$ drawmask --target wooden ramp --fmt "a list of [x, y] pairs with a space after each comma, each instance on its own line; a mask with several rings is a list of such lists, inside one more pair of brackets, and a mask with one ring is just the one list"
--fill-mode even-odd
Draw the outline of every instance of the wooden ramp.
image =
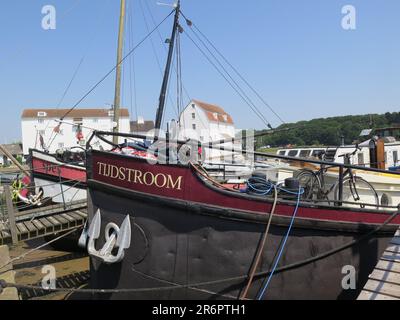
[[77, 201], [66, 206], [62, 205], [55, 205], [22, 212], [12, 213], [11, 207], [8, 213], [9, 221], [7, 228], [3, 229], [0, 229], [0, 246], [3, 245], [15, 244], [20, 241], [25, 241], [73, 229], [84, 225], [87, 218], [86, 201]]
[[389, 246], [383, 254], [373, 273], [369, 276], [369, 280], [357, 300], [400, 300], [400, 228], [396, 233]]

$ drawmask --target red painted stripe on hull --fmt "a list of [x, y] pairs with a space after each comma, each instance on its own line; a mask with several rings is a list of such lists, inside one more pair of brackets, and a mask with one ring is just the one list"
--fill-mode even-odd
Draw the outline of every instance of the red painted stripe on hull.
[[59, 165], [55, 163], [41, 159], [33, 158], [32, 161], [33, 172], [35, 172], [53, 176], [56, 177], [60, 177], [66, 180], [73, 180], [82, 182], [86, 182], [86, 169], [80, 169], [66, 165]]
[[[229, 208], [263, 214], [270, 212], [273, 203], [232, 196], [215, 190], [203, 184], [190, 168], [170, 165], [153, 165], [145, 161], [109, 154], [101, 154], [93, 152], [92, 159], [93, 179], [108, 184], [153, 195], [199, 203], [207, 205]], [[393, 212], [389, 212], [366, 210], [352, 210], [351, 208], [319, 207], [300, 206], [298, 213], [298, 218], [367, 224], [383, 224]], [[280, 204], [277, 208], [277, 214], [285, 216], [292, 216], [294, 205]], [[400, 216], [391, 223], [400, 225]]]

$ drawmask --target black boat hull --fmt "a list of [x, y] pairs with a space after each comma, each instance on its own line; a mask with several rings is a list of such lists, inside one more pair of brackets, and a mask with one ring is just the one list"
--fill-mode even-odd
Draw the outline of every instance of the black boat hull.
[[[265, 223], [226, 216], [222, 218], [204, 208], [171, 204], [167, 206], [151, 197], [137, 196], [133, 191], [129, 195], [99, 188], [89, 182], [91, 203], [91, 215], [99, 208], [102, 215], [102, 236], [106, 225], [110, 222], [120, 225], [128, 213], [131, 218], [131, 223], [133, 227], [131, 247], [126, 251], [124, 260], [120, 264], [106, 265], [95, 258], [91, 258], [91, 288], [132, 289], [155, 288], [154, 290], [95, 295], [95, 299], [137, 299], [141, 300], [166, 299], [188, 300], [197, 299], [206, 300], [237, 299], [246, 285], [249, 272], [265, 227]], [[292, 230], [277, 271], [263, 299], [304, 299], [309, 300], [356, 299], [381, 255], [392, 237], [394, 232], [381, 233], [327, 257], [289, 270], [278, 270], [283, 267], [312, 258], [360, 238], [366, 231], [340, 231], [315, 225], [310, 228], [295, 226]], [[270, 270], [278, 249], [288, 229], [288, 225], [273, 222], [258, 272]], [[356, 271], [356, 289], [343, 290], [342, 282], [347, 283], [343, 269], [347, 266], [353, 266]], [[267, 275], [256, 277], [247, 298], [255, 299]], [[102, 238], [97, 244], [99, 248], [105, 243]], [[206, 282], [216, 282], [211, 284], [197, 285]], [[221, 280], [235, 278], [234, 280], [223, 281]], [[173, 288], [177, 284], [181, 288]]]

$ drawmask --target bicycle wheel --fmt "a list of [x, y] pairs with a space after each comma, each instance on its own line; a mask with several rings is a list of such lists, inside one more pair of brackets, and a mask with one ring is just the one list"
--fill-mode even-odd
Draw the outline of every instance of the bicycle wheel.
[[[354, 183], [350, 177], [345, 178], [343, 182], [343, 196], [342, 200], [346, 202], [350, 202], [355, 203], [353, 204], [362, 208], [366, 208], [367, 207], [372, 209], [375, 205], [379, 209], [379, 196], [374, 188], [369, 182], [362, 178], [358, 176], [354, 177]], [[334, 193], [335, 201], [339, 201], [339, 183], [337, 183], [334, 189]], [[364, 204], [370, 204], [374, 206], [367, 206]]]
[[317, 200], [319, 199], [321, 194], [322, 194], [322, 189], [321, 182], [319, 178], [312, 170], [304, 169], [299, 171], [294, 175], [295, 178], [299, 180], [300, 185], [304, 190], [304, 192], [301, 197], [305, 200]]

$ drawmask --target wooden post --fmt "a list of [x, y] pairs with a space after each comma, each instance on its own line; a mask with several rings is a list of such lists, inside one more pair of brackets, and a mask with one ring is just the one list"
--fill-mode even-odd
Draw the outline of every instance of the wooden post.
[[6, 157], [10, 159], [14, 164], [15, 165], [23, 172], [24, 172], [25, 175], [30, 176], [30, 175], [29, 171], [24, 168], [13, 156], [3, 145], [0, 145], [0, 151], [2, 151]]
[[18, 242], [17, 230], [16, 225], [15, 215], [13, 202], [12, 198], [11, 189], [9, 185], [5, 185], [4, 188], [6, 199], [7, 210], [9, 223], [10, 227], [11, 237], [12, 235], [12, 242], [15, 246]]
[[[5, 281], [9, 283], [15, 283], [15, 271], [13, 271], [13, 267], [11, 263], [9, 263], [10, 261], [9, 250], [8, 246], [0, 246], [0, 266], [5, 265], [7, 266], [2, 269], [0, 269], [0, 279]], [[0, 301], [9, 300], [19, 300], [18, 292], [16, 288], [5, 288], [1, 294], [0, 292]]]
[[[120, 105], [121, 83], [121, 70], [122, 66], [121, 64], [123, 52], [123, 41], [125, 14], [125, 0], [121, 0], [120, 18], [119, 25], [118, 47], [117, 52], [117, 61], [116, 74], [115, 91], [114, 106], [113, 110], [114, 110], [113, 120], [116, 125], [113, 129], [114, 134], [119, 132]], [[118, 145], [119, 138], [118, 136], [113, 136], [113, 143]]]
[[[377, 168], [382, 170], [386, 170], [385, 148], [385, 144], [383, 139], [379, 139], [376, 144], [377, 164]], [[396, 162], [393, 166], [397, 166]]]

